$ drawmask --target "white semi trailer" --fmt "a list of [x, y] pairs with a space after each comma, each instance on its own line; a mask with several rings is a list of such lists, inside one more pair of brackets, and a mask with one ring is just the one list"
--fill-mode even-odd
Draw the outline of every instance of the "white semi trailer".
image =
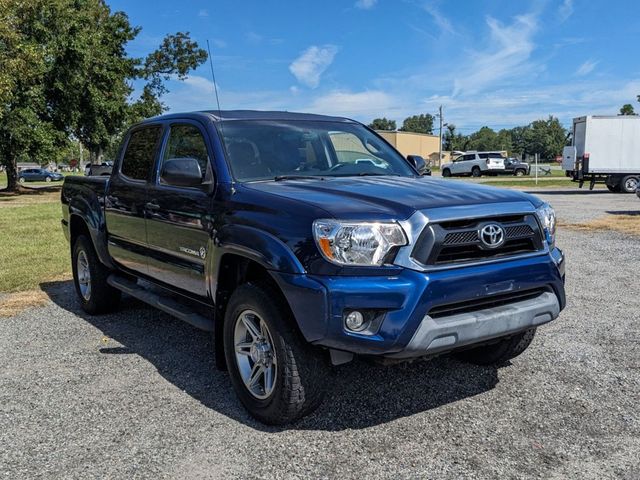
[[613, 192], [634, 193], [640, 180], [640, 116], [584, 116], [573, 119], [573, 136], [572, 145], [564, 148], [562, 166], [566, 173], [582, 187], [584, 182], [588, 182], [591, 190], [598, 183], [604, 182], [608, 189]]

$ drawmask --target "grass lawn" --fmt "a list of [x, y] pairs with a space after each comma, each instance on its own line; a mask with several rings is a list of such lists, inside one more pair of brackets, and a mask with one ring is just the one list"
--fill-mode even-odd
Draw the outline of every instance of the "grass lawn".
[[37, 289], [41, 282], [70, 276], [69, 247], [64, 237], [60, 224], [61, 210], [58, 193], [51, 194], [8, 196], [0, 195], [0, 293]]

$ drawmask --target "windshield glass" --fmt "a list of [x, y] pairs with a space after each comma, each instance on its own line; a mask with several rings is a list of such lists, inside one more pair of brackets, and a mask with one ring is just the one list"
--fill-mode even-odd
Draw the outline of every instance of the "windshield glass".
[[327, 177], [332, 176], [389, 175], [413, 176], [417, 175], [401, 155], [385, 142], [361, 125], [341, 122], [306, 121], [252, 121], [224, 121], [219, 130], [223, 136], [232, 173], [238, 181], [252, 181], [301, 176]]

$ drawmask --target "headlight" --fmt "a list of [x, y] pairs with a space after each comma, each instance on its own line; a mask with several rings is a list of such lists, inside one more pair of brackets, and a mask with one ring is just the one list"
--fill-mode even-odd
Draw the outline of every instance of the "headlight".
[[547, 241], [550, 246], [553, 246], [555, 242], [556, 222], [556, 215], [554, 209], [550, 205], [546, 203], [536, 209], [536, 213], [544, 229], [545, 236]]
[[326, 219], [320, 219], [313, 222], [314, 238], [321, 253], [330, 262], [341, 265], [381, 266], [385, 261], [386, 257], [393, 247], [407, 245], [407, 239], [402, 227], [396, 223], [368, 222], [351, 222]]

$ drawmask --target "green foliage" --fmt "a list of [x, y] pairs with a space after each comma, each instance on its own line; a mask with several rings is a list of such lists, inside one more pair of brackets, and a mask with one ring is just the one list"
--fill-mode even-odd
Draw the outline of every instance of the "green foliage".
[[492, 150], [511, 150], [511, 137], [509, 131], [504, 129], [497, 133], [490, 128], [486, 126], [470, 135], [465, 143], [465, 150], [491, 151]]
[[422, 114], [418, 115], [415, 115], [408, 117], [404, 120], [400, 131], [427, 134], [433, 134], [433, 129], [434, 117], [430, 114]]
[[[17, 189], [16, 161], [23, 160], [45, 163], [66, 155], [70, 138], [82, 142], [95, 158], [100, 158], [104, 150], [112, 148], [127, 127], [133, 122], [162, 113], [164, 106], [159, 98], [168, 91], [163, 82], [171, 78], [184, 79], [188, 72], [205, 61], [208, 55], [183, 31], [167, 36], [158, 49], [145, 58], [128, 57], [125, 46], [139, 34], [141, 28], [131, 26], [126, 13], [112, 12], [103, 0], [0, 0], [0, 122], [0, 163], [7, 167], [9, 190]], [[138, 78], [147, 81], [139, 99], [131, 101], [132, 82]]]
[[453, 124], [448, 124], [443, 135], [443, 149], [446, 151], [460, 151], [465, 149], [465, 145], [467, 141], [467, 137], [460, 133], [456, 133], [456, 126]]
[[382, 118], [377, 118], [372, 121], [369, 125], [369, 127], [375, 130], [395, 131], [397, 127], [396, 126], [396, 121], [388, 119], [384, 117]]
[[536, 120], [529, 125], [525, 133], [525, 149], [526, 153], [534, 154], [538, 153], [543, 160], [553, 160], [557, 155], [561, 155], [565, 142], [567, 132], [556, 117], [550, 116], [545, 120]]
[[636, 115], [634, 109], [633, 105], [629, 104], [625, 104], [620, 108], [620, 112], [619, 115]]

